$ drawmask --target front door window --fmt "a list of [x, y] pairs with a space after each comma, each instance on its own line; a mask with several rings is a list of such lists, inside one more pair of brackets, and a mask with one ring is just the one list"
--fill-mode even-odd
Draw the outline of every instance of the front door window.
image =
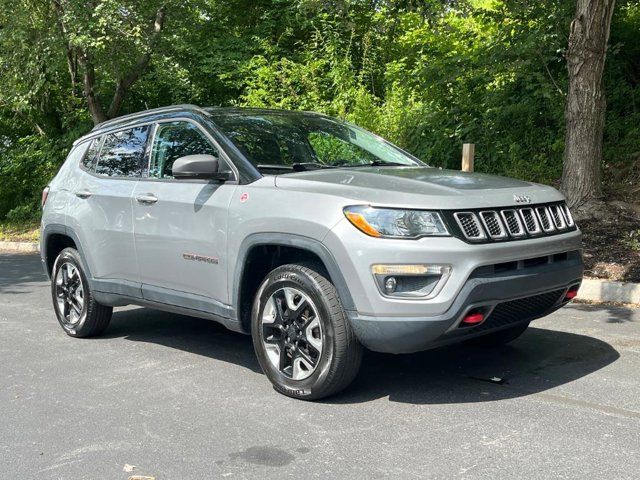
[[151, 156], [149, 174], [149, 178], [168, 179], [173, 179], [172, 166], [176, 159], [184, 156], [198, 154], [208, 154], [213, 156], [219, 158], [218, 150], [210, 143], [197, 126], [187, 122], [172, 122], [159, 124], [156, 132]]

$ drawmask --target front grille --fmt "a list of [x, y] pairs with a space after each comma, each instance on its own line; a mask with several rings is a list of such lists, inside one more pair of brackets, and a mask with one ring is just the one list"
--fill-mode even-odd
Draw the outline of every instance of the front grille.
[[442, 211], [452, 234], [469, 242], [487, 242], [524, 239], [533, 237], [558, 234], [577, 229], [566, 205], [562, 202], [544, 205], [538, 205], [523, 207], [510, 207], [487, 210]]
[[563, 212], [559, 205], [551, 205], [549, 208], [553, 221], [555, 227], [560, 230], [566, 228], [566, 223], [564, 217]]
[[496, 306], [485, 321], [481, 325], [468, 330], [471, 332], [478, 332], [506, 326], [511, 324], [534, 319], [543, 315], [556, 305], [558, 301], [564, 293], [565, 289], [561, 289], [545, 293], [500, 303]]
[[516, 211], [512, 209], [500, 211], [504, 220], [508, 231], [511, 236], [516, 237], [520, 237], [525, 235], [522, 223]]
[[467, 239], [474, 241], [483, 240], [485, 235], [476, 215], [471, 212], [456, 212], [454, 216], [459, 226]]
[[547, 207], [537, 207], [535, 210], [539, 220], [542, 228], [544, 232], [551, 232], [555, 230], [555, 228], [552, 222], [551, 217], [549, 211]]
[[524, 222], [524, 224], [528, 233], [534, 235], [539, 234], [541, 231], [539, 224], [533, 209], [531, 208], [520, 208], [520, 213]]
[[564, 215], [566, 222], [569, 227], [573, 227], [575, 224], [571, 213], [567, 205], [565, 204], [564, 204], [560, 207], [562, 208], [562, 212]]
[[504, 228], [496, 211], [483, 211], [479, 213], [484, 226], [492, 239], [499, 239], [507, 237], [507, 233]]
[[542, 265], [551, 265], [569, 261], [575, 264], [581, 262], [581, 255], [579, 250], [573, 250], [554, 254], [535, 257], [530, 257], [518, 260], [485, 265], [478, 267], [471, 273], [470, 278], [483, 277], [507, 274], [513, 274], [520, 270], [524, 270]]

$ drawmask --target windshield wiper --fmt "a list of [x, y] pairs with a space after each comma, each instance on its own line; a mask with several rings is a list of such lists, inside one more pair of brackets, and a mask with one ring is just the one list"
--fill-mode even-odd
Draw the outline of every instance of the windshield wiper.
[[293, 163], [291, 168], [295, 171], [304, 171], [320, 169], [333, 168], [337, 168], [334, 166], [325, 164], [317, 162], [300, 162], [298, 163]]
[[401, 163], [387, 161], [377, 160], [369, 163], [358, 164], [348, 165], [341, 165], [340, 168], [351, 168], [364, 167], [393, 166], [413, 166]]
[[307, 171], [319, 169], [336, 168], [335, 166], [323, 164], [318, 162], [299, 162], [288, 165], [284, 164], [258, 164], [257, 167], [258, 170], [282, 170], [299, 172], [302, 171]]
[[291, 165], [273, 164], [259, 164], [255, 167], [259, 170], [293, 170], [293, 168]]

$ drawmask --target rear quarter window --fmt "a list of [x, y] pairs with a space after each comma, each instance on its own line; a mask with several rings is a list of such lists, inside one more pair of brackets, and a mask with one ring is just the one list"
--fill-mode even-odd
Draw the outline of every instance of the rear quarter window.
[[85, 155], [82, 160], [82, 164], [87, 170], [92, 171], [94, 170], [97, 162], [101, 138], [96, 138], [91, 141]]
[[140, 177], [142, 169], [142, 164], [145, 158], [146, 146], [149, 128], [148, 126], [143, 126], [107, 134], [105, 136], [96, 167], [95, 172], [100, 175], [112, 177]]

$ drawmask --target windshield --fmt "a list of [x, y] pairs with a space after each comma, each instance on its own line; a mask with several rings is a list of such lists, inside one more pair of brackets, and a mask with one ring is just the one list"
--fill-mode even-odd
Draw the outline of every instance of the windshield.
[[226, 113], [212, 113], [213, 120], [220, 129], [245, 155], [262, 173], [283, 173], [320, 168], [352, 167], [361, 166], [424, 166], [418, 160], [381, 138], [356, 126], [333, 119], [317, 115], [300, 113]]

